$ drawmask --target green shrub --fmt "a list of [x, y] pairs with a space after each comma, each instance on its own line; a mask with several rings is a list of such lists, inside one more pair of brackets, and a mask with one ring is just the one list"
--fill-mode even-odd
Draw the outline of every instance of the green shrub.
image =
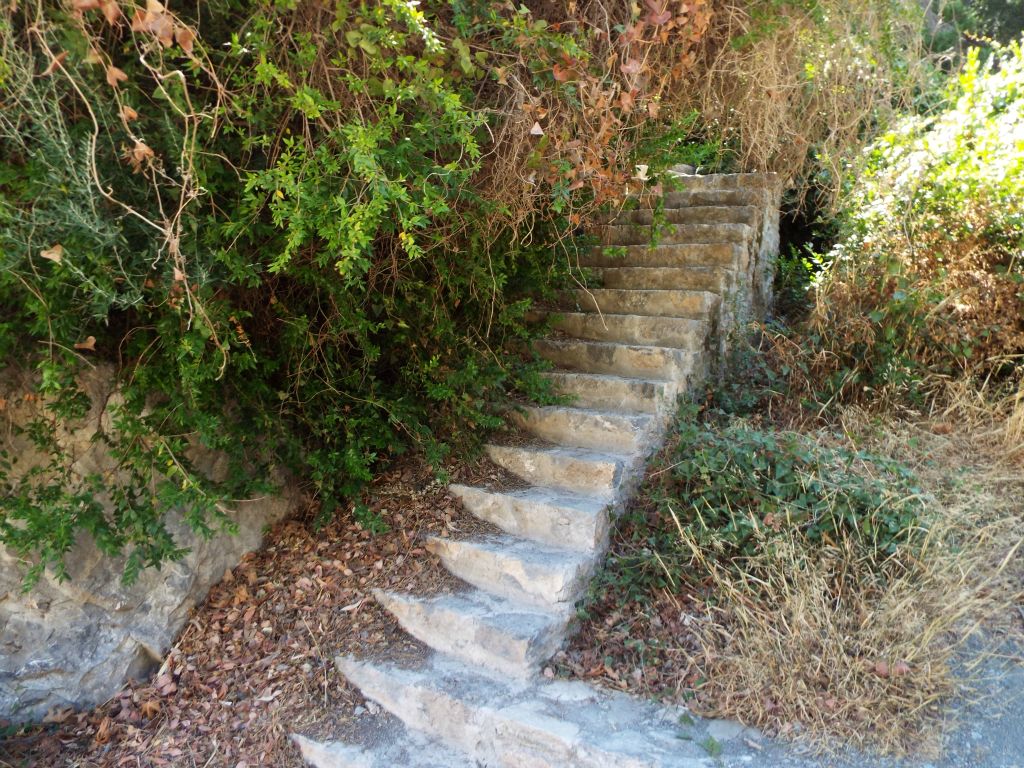
[[983, 62], [977, 49], [971, 51], [961, 72], [950, 82], [943, 105], [936, 115], [909, 118], [874, 142], [857, 168], [846, 198], [839, 242], [825, 258], [829, 265], [819, 287], [816, 309], [807, 330], [812, 348], [822, 350], [812, 371], [816, 380], [835, 382], [839, 396], [856, 398], [880, 390], [910, 393], [926, 375], [1001, 374], [1013, 369], [1015, 358], [1024, 352], [1024, 122], [1024, 51], [1014, 43]]
[[643, 501], [625, 520], [629, 537], [638, 545], [637, 553], [610, 565], [609, 571], [633, 598], [650, 594], [651, 589], [673, 587], [701, 576], [690, 569], [695, 549], [729, 569], [743, 569], [771, 550], [776, 540], [791, 543], [795, 538], [812, 549], [854, 540], [866, 561], [878, 568], [893, 555], [912, 548], [922, 529], [923, 503], [911, 472], [892, 460], [845, 448], [831, 448], [801, 432], [754, 427], [749, 421], [720, 412], [700, 414], [694, 405], [682, 407], [677, 427], [640, 494]]
[[[0, 369], [13, 364], [35, 372], [34, 384], [0, 393], [12, 403], [41, 402], [37, 417], [22, 433], [50, 462], [30, 469], [8, 454], [0, 469], [0, 541], [27, 560], [30, 580], [50, 565], [62, 576], [62, 556], [83, 531], [108, 552], [128, 555], [127, 575], [183, 553], [164, 525], [168, 510], [184, 509], [193, 528], [208, 535], [224, 525], [227, 500], [261, 490], [271, 468], [284, 466], [309, 483], [324, 516], [343, 506], [372, 528], [357, 498], [378, 462], [409, 449], [421, 450], [436, 467], [450, 450], [471, 451], [500, 420], [511, 392], [545, 398], [539, 363], [519, 351], [540, 329], [525, 321], [532, 301], [565, 284], [588, 212], [636, 191], [634, 150], [674, 125], [670, 96], [709, 20], [705, 9], [656, 21], [664, 35], [621, 41], [646, 8], [553, 10], [549, 20], [522, 6], [466, 0], [442, 2], [271, 0], [249, 3], [223, 0], [172, 8], [155, 1], [5, 4], [0, 29]], [[55, 434], [82, 413], [76, 374], [98, 361], [115, 366], [123, 397], [104, 440], [118, 470], [86, 478], [75, 477]], [[196, 446], [227, 454], [230, 482], [213, 483], [188, 459]], [[651, 169], [685, 149], [677, 132]], [[612, 25], [614, 36], [595, 36], [589, 13]]]

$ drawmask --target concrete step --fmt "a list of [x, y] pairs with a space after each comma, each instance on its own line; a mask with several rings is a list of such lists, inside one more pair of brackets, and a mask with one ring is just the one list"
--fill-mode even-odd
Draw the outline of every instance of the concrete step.
[[746, 249], [742, 245], [727, 243], [690, 243], [688, 244], [661, 244], [653, 248], [648, 245], [629, 246], [618, 249], [609, 249], [595, 248], [580, 256], [580, 265], [586, 267], [663, 267], [684, 268], [693, 266], [702, 267], [719, 267], [736, 270], [745, 260]]
[[[657, 219], [670, 224], [745, 224], [752, 227], [757, 225], [759, 209], [752, 205], [688, 205], [684, 207], [665, 207]], [[656, 219], [654, 210], [649, 208], [641, 208], [636, 210], [623, 212], [611, 223], [620, 224], [652, 225]]]
[[671, 347], [687, 349], [701, 346], [707, 333], [708, 324], [700, 320], [683, 317], [660, 317], [638, 314], [599, 314], [592, 312], [565, 312], [559, 314], [553, 326], [569, 336], [596, 341]]
[[609, 455], [581, 449], [539, 446], [508, 446], [486, 445], [486, 451], [493, 461], [532, 485], [563, 490], [602, 499], [610, 499], [618, 489], [625, 464], [624, 457]]
[[726, 291], [735, 280], [735, 273], [728, 269], [712, 267], [691, 266], [690, 267], [618, 267], [598, 268], [594, 270], [603, 287], [609, 289], [622, 289], [651, 290], [655, 289], [708, 291], [720, 295]]
[[[658, 228], [655, 239], [658, 244], [728, 243], [743, 244], [750, 242], [754, 229], [746, 224], [723, 223], [719, 224], [667, 224]], [[645, 225], [613, 224], [600, 227], [596, 233], [603, 244], [615, 246], [646, 245], [651, 243], [654, 232], [652, 227]]]
[[572, 404], [578, 407], [600, 409], [615, 409], [623, 412], [656, 413], [662, 408], [671, 407], [675, 394], [675, 388], [665, 381], [643, 379], [602, 374], [595, 374], [564, 371], [550, 371], [542, 374], [551, 381], [555, 393], [574, 397]]
[[496, 673], [521, 679], [535, 673], [539, 665], [557, 651], [564, 640], [572, 611], [545, 610], [526, 604], [521, 604], [474, 589], [463, 593], [423, 597], [375, 590], [373, 594], [380, 604], [396, 618], [404, 630], [437, 651], [456, 657], [473, 666], [481, 666]]
[[544, 440], [563, 446], [618, 452], [630, 454], [647, 449], [652, 439], [653, 421], [652, 416], [592, 410], [569, 406], [529, 406], [512, 414], [513, 420], [526, 431]]
[[449, 571], [468, 583], [492, 595], [507, 598], [517, 603], [535, 605], [545, 608], [570, 608], [583, 594], [596, 563], [596, 554], [545, 545], [506, 534], [499, 534], [468, 540], [457, 540], [435, 537], [428, 540], [427, 549], [438, 556]]
[[[583, 312], [598, 312], [606, 314], [650, 316], [706, 320], [717, 308], [721, 298], [711, 292], [670, 289], [631, 289], [596, 288], [589, 290], [576, 290], [574, 296], [577, 304]], [[644, 343], [644, 339], [637, 338], [634, 343]]]
[[624, 343], [593, 341], [578, 339], [546, 339], [535, 342], [534, 347], [541, 356], [558, 367], [589, 373], [611, 374], [619, 376], [672, 381], [680, 381], [692, 371], [694, 364], [694, 353], [683, 349], [660, 346], [634, 345]]
[[[698, 721], [684, 729], [678, 721], [681, 711], [661, 708], [618, 694], [599, 691], [580, 683], [558, 681], [509, 686], [479, 674], [464, 665], [440, 658], [426, 667], [414, 670], [338, 657], [338, 670], [365, 695], [401, 719], [409, 729], [421, 731], [491, 768], [710, 768], [716, 763], [699, 744], [708, 737], [706, 726]], [[766, 763], [748, 758], [743, 762], [755, 768]]]
[[544, 544], [560, 546], [585, 552], [591, 552], [603, 549], [607, 536], [610, 521], [606, 502], [600, 499], [537, 487], [511, 491], [493, 491], [462, 485], [451, 485], [448, 490], [456, 495], [471, 513], [511, 534]]

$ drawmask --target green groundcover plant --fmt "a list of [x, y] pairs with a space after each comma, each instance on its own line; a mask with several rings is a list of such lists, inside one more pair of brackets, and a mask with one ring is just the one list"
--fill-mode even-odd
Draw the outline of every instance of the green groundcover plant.
[[735, 571], [747, 573], [752, 563], [781, 543], [800, 542], [813, 549], [854, 542], [864, 561], [880, 572], [891, 558], [912, 552], [924, 534], [924, 503], [912, 471], [897, 462], [867, 452], [829, 446], [807, 434], [761, 426], [742, 416], [687, 404], [680, 409], [678, 427], [649, 477], [643, 500], [625, 517], [624, 530], [636, 546], [610, 566], [603, 578], [625, 596], [646, 599], [655, 589], [674, 588], [703, 576], [692, 568], [697, 553]]

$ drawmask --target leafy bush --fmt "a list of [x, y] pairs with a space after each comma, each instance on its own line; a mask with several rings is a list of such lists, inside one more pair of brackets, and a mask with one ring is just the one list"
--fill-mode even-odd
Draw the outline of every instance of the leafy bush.
[[831, 265], [822, 282], [810, 328], [811, 345], [828, 353], [820, 356], [814, 372], [819, 381], [833, 380], [840, 395], [851, 398], [882, 389], [912, 390], [924, 374], [1005, 373], [1024, 350], [1024, 144], [1024, 51], [1015, 43], [984, 62], [974, 49], [958, 76], [950, 82], [942, 108], [935, 116], [909, 118], [871, 145], [848, 192], [840, 241], [826, 258]]
[[[5, 6], [0, 19], [0, 359], [36, 373], [27, 385], [12, 375], [0, 395], [6, 402], [40, 406], [21, 436], [50, 461], [31, 468], [8, 453], [0, 469], [0, 541], [31, 562], [30, 578], [60, 561], [79, 533], [88, 531], [106, 552], [128, 554], [127, 575], [181, 554], [163, 522], [168, 509], [184, 509], [195, 530], [209, 534], [225, 523], [225, 503], [259, 489], [271, 466], [284, 466], [311, 482], [323, 515], [353, 503], [379, 460], [415, 447], [437, 466], [450, 449], [469, 450], [501, 422], [500, 413], [511, 390], [544, 398], [538, 363], [517, 353], [538, 330], [524, 320], [533, 297], [560, 288], [572, 266], [587, 212], [637, 191], [634, 153], [638, 142], [671, 135], [650, 170], [672, 164], [688, 128], [677, 126], [671, 100], [711, 16], [706, 2], [677, 3], [667, 10], [588, 4], [543, 18], [524, 6], [463, 0], [416, 5], [394, 0], [324, 3], [313, 0], [214, 1], [177, 12], [155, 0], [48, 0]], [[85, 412], [77, 374], [100, 361], [116, 366], [122, 391], [103, 439], [116, 461], [114, 470], [76, 477], [58, 432]], [[213, 483], [189, 459], [197, 448], [222, 451], [230, 462], [229, 482]]]
[[829, 448], [805, 433], [754, 427], [748, 420], [714, 411], [700, 418], [696, 407], [688, 404], [680, 410], [680, 420], [643, 493], [646, 503], [632, 512], [625, 522], [633, 540], [644, 545], [634, 563], [613, 563], [612, 570], [626, 568], [629, 595], [648, 594], [652, 588], [674, 587], [696, 576], [690, 567], [696, 555], [718, 561], [727, 569], [753, 568], [764, 553], [771, 553], [778, 542], [798, 542], [809, 549], [834, 545], [838, 542], [856, 542], [862, 556], [878, 568], [896, 553], [912, 549], [922, 528], [923, 503], [911, 472], [894, 461], [846, 448]]
[[[169, 508], [187, 509], [194, 528], [208, 534], [224, 522], [224, 503], [254, 490], [251, 480], [280, 465], [311, 481], [323, 514], [354, 503], [377, 462], [404, 450], [419, 449], [437, 465], [450, 450], [470, 450], [499, 419], [510, 391], [545, 397], [537, 362], [516, 353], [538, 330], [525, 321], [532, 300], [565, 284], [591, 213], [658, 188], [658, 171], [682, 159], [712, 162], [711, 153], [687, 145], [697, 135], [706, 149], [736, 144], [693, 97], [717, 53], [737, 34], [734, 10], [770, 31], [848, 17], [859, 25], [874, 13], [805, 13], [808, 3], [757, 2], [725, 12], [706, 0], [643, 3], [495, 3], [478, 0], [438, 0], [417, 5], [395, 0], [258, 0], [219, 0], [174, 9], [156, 0], [47, 0], [5, 6], [0, 18], [0, 140], [0, 359], [35, 371], [36, 383], [3, 393], [12, 402], [39, 397], [42, 411], [24, 435], [52, 461], [47, 468], [1, 467], [0, 540], [40, 568], [56, 567], [79, 531], [88, 531], [109, 551], [129, 554], [129, 573], [179, 554], [162, 521]], [[101, 477], [73, 478], [54, 431], [81, 407], [76, 375], [98, 361], [118, 369], [122, 393], [105, 440], [119, 467]], [[225, 452], [232, 467], [228, 485], [203, 478], [188, 458], [197, 447]], [[868, 103], [881, 91], [835, 88], [831, 78], [817, 78], [796, 89], [809, 96], [822, 89]], [[116, 513], [100, 512], [89, 502], [101, 488], [124, 499]], [[757, 140], [761, 159], [792, 143], [774, 132]], [[786, 58], [786, 73], [805, 72], [806, 47], [796, 46]], [[727, 99], [728, 110], [764, 101], [740, 88]], [[854, 46], [858, 55], [875, 45], [866, 26]], [[822, 110], [800, 107], [823, 137]], [[848, 55], [832, 72], [854, 73]], [[731, 50], [754, 51], [753, 35]]]

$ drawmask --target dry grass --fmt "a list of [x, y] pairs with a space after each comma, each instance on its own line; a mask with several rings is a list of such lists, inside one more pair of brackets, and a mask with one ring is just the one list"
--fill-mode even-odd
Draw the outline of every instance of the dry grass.
[[[651, 595], [648, 603], [607, 601], [596, 606], [574, 645], [561, 660], [566, 671], [638, 693], [689, 702], [691, 707], [706, 714], [737, 719], [773, 734], [799, 738], [822, 750], [846, 743], [887, 753], [934, 753], [940, 745], [940, 727], [952, 701], [972, 694], [974, 669], [987, 659], [985, 648], [1011, 635], [1024, 639], [1021, 605], [1024, 565], [1020, 550], [1024, 529], [1024, 454], [1020, 438], [1021, 394], [995, 397], [975, 384], [940, 382], [928, 414], [882, 414], [852, 407], [834, 409], [836, 429], [814, 431], [818, 441], [852, 447], [899, 460], [913, 469], [929, 508], [929, 526], [919, 553], [898, 552], [883, 563], [872, 562], [855, 540], [840, 540], [813, 548], [798, 534], [783, 535], [738, 569], [690, 542], [693, 579], [685, 588]], [[613, 545], [617, 554], [628, 554], [631, 543], [622, 536]], [[646, 647], [638, 652], [636, 640], [642, 638]]]
[[[783, 735], [798, 730], [821, 746], [834, 738], [891, 753], [934, 751], [945, 707], [956, 695], [968, 692], [972, 681], [956, 671], [965, 642], [986, 627], [1021, 628], [1018, 611], [1024, 565], [1018, 553], [1024, 528], [1024, 478], [1020, 471], [1020, 442], [1008, 446], [1019, 418], [1019, 397], [1014, 408], [1004, 399], [986, 405], [983, 394], [957, 384], [944, 410], [918, 421], [883, 419], [859, 409], [844, 409], [838, 421], [852, 444], [911, 464], [931, 502], [930, 528], [921, 554], [892, 557], [879, 573], [848, 540], [815, 551], [793, 538], [763, 555], [742, 574], [695, 554], [695, 567], [710, 574], [718, 604], [698, 626], [703, 672], [708, 681], [699, 698], [714, 712], [744, 719]], [[980, 660], [967, 660], [968, 671]]]
[[927, 76], [927, 59], [921, 48], [920, 19], [917, 10], [909, 3], [904, 11], [894, 11], [893, 6], [872, 2], [851, 3], [826, 1], [815, 4], [815, 13], [795, 4], [774, 7], [775, 16], [764, 17], [764, 8], [743, 0], [724, 0], [715, 5], [716, 14], [703, 49], [698, 78], [687, 91], [685, 106], [698, 110], [706, 124], [718, 127], [743, 168], [779, 171], [786, 178], [810, 181], [813, 168], [827, 207], [838, 191], [842, 159], [857, 155], [862, 145], [864, 133], [884, 124], [906, 104]]

